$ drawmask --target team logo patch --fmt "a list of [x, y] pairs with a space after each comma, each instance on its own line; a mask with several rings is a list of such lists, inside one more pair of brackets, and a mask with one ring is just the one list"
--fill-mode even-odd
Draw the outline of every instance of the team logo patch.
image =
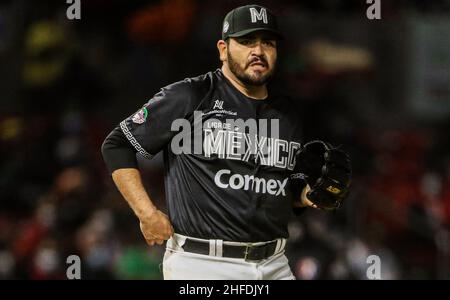
[[224, 101], [216, 100], [215, 100], [213, 109], [223, 109], [223, 105]]
[[132, 120], [134, 123], [141, 124], [145, 122], [148, 115], [147, 107], [146, 109], [145, 107], [140, 110], [134, 115], [133, 114]]
[[304, 180], [308, 177], [305, 174], [301, 173], [293, 173], [295, 174], [291, 174], [290, 177], [292, 179], [300, 179]]
[[223, 26], [223, 31], [225, 34], [228, 30], [229, 28], [229, 24], [226, 20]]

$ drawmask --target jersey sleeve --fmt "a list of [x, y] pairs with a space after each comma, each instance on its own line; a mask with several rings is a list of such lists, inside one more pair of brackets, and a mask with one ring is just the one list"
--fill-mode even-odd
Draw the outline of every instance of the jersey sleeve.
[[198, 104], [199, 100], [195, 94], [193, 85], [189, 78], [184, 80], [167, 86], [163, 88], [148, 101], [143, 107], [120, 123], [120, 127], [128, 141], [132, 144], [136, 151], [146, 158], [150, 158], [164, 148], [176, 133], [171, 131], [171, 125], [174, 120], [181, 118], [187, 119], [192, 115]]

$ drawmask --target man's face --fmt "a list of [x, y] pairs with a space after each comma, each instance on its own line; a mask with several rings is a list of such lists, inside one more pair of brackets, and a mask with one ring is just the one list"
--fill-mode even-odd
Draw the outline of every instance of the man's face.
[[229, 68], [234, 75], [244, 84], [256, 86], [264, 85], [272, 76], [274, 72], [277, 58], [277, 43], [275, 39], [272, 35], [262, 32], [258, 32], [235, 38], [230, 38], [227, 48], [227, 60]]

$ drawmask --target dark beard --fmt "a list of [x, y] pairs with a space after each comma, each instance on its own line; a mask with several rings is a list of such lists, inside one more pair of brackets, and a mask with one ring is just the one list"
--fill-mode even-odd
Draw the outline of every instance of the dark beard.
[[[231, 72], [243, 83], [247, 85], [254, 86], [261, 86], [265, 84], [270, 80], [273, 75], [275, 69], [275, 65], [269, 72], [262, 76], [258, 78], [255, 78], [246, 74], [243, 69], [239, 66], [239, 64], [234, 61], [231, 54], [227, 48], [227, 55], [228, 65]], [[267, 65], [268, 65], [266, 61], [264, 61]]]

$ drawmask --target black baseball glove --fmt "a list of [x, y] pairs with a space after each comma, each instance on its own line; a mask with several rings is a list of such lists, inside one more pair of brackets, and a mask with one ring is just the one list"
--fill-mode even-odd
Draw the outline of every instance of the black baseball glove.
[[307, 198], [321, 209], [330, 210], [334, 210], [340, 208], [344, 200], [348, 196], [351, 179], [351, 165], [349, 157], [345, 152], [329, 144], [319, 140], [306, 143], [298, 150], [296, 156], [296, 168], [299, 173], [303, 173], [305, 180], [311, 189], [307, 194]]

